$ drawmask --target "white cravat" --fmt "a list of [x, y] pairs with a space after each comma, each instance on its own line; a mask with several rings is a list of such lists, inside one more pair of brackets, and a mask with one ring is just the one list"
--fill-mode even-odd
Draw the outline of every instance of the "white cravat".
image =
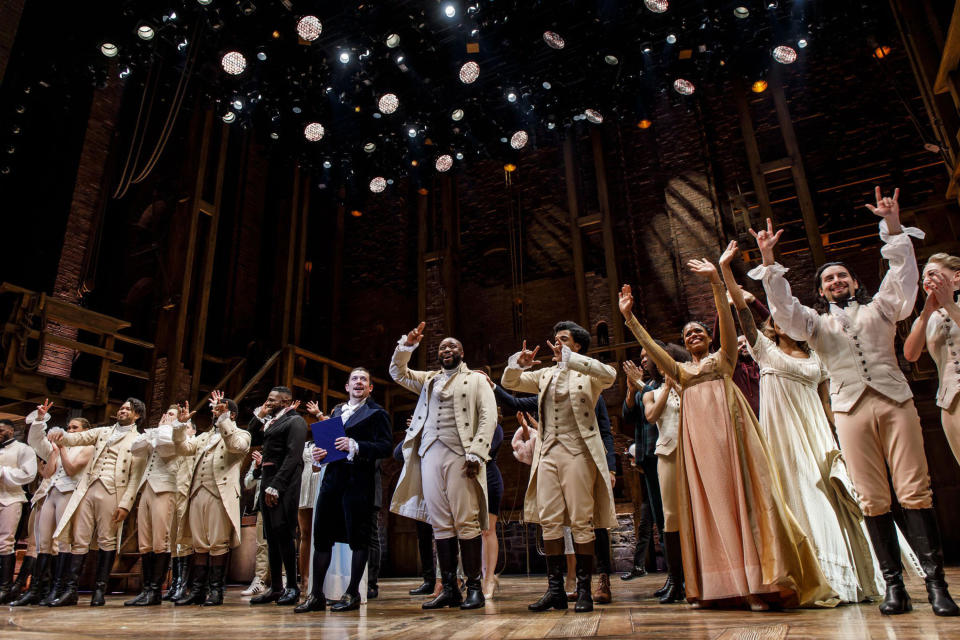
[[136, 428], [136, 424], [135, 423], [123, 426], [117, 424], [114, 425], [112, 433], [108, 438], [105, 446], [108, 447], [121, 440], [132, 430]]

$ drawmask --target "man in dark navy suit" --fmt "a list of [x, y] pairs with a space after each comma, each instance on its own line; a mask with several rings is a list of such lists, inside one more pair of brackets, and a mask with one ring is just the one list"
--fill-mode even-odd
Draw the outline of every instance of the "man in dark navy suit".
[[[260, 497], [264, 534], [267, 541], [272, 587], [249, 601], [252, 606], [274, 602], [278, 605], [294, 605], [299, 601], [300, 592], [297, 586], [297, 569], [295, 540], [300, 492], [300, 482], [303, 464], [302, 455], [307, 432], [306, 422], [296, 411], [300, 401], [294, 402], [290, 388], [279, 386], [271, 390], [265, 403], [257, 409], [248, 427], [252, 437], [252, 446], [262, 446]], [[287, 587], [283, 588], [282, 571], [286, 571]]]
[[[335, 407], [330, 417], [341, 417], [344, 423], [345, 436], [335, 440], [335, 448], [347, 453], [347, 458], [330, 463], [325, 471], [314, 509], [313, 542], [313, 559], [311, 573], [311, 593], [305, 601], [294, 610], [298, 613], [324, 610], [326, 603], [323, 588], [324, 579], [330, 564], [334, 542], [347, 542], [352, 550], [350, 582], [340, 601], [331, 606], [331, 612], [356, 610], [361, 602], [359, 584], [368, 561], [371, 532], [374, 522], [371, 513], [380, 489], [378, 485], [377, 460], [390, 456], [392, 448], [392, 430], [388, 413], [370, 397], [373, 387], [369, 371], [358, 367], [351, 372], [346, 386], [348, 401]], [[324, 449], [314, 448], [313, 457], [317, 464], [322, 463], [329, 453]], [[307, 408], [319, 420], [327, 419], [312, 402]]]

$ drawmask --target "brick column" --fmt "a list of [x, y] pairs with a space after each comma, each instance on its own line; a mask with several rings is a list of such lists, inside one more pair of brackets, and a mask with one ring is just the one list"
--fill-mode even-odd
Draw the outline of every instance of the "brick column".
[[26, 0], [2, 0], [0, 4], [0, 83], [2, 83], [17, 33], [24, 6]]

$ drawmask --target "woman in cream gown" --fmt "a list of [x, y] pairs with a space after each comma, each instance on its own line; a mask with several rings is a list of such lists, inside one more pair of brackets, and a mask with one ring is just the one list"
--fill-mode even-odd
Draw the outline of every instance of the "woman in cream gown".
[[622, 287], [619, 306], [629, 328], [660, 369], [679, 383], [682, 393], [676, 489], [685, 582], [687, 599], [697, 606], [749, 604], [751, 610], [764, 610], [771, 604], [787, 607], [809, 606], [830, 599], [834, 595], [820, 570], [811, 543], [785, 504], [776, 472], [752, 409], [731, 378], [737, 355], [737, 338], [725, 290], [715, 266], [705, 260], [693, 260], [688, 264], [694, 273], [710, 280], [719, 320], [721, 350], [709, 353], [710, 338], [706, 327], [699, 323], [687, 323], [681, 335], [693, 362], [678, 364], [650, 336], [632, 314], [633, 298], [629, 284]]
[[827, 373], [818, 356], [802, 343], [797, 343], [781, 332], [770, 318], [764, 331], [759, 330], [729, 265], [739, 251], [734, 240], [719, 260], [724, 280], [734, 302], [752, 356], [760, 366], [760, 426], [777, 469], [784, 498], [790, 510], [813, 544], [821, 569], [830, 585], [842, 601], [857, 602], [882, 593], [879, 572], [875, 571], [872, 550], [866, 537], [848, 476], [828, 422]]

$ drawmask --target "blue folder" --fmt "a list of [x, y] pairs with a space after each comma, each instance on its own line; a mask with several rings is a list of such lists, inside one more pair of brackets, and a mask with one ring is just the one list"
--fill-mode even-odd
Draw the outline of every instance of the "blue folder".
[[327, 452], [326, 457], [322, 460], [320, 464], [324, 464], [333, 462], [347, 458], [348, 452], [342, 451], [336, 449], [334, 443], [337, 438], [345, 437], [345, 432], [342, 418], [338, 416], [314, 423], [310, 425], [314, 441], [316, 447], [323, 449]]

